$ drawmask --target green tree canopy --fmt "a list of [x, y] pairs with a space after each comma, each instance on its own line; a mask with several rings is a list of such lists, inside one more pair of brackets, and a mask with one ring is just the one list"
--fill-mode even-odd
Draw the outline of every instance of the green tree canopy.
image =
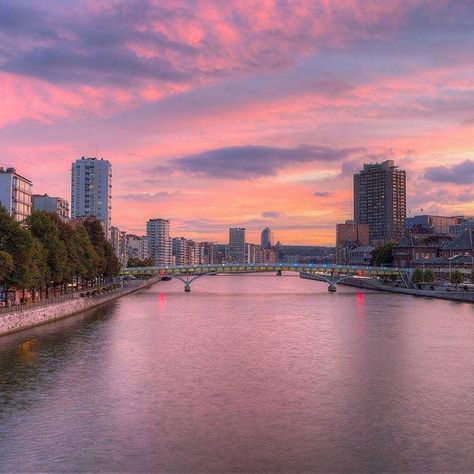
[[451, 273], [450, 278], [450, 282], [455, 285], [457, 286], [462, 283], [464, 282], [464, 277], [463, 273], [459, 270], [455, 270]]
[[101, 222], [94, 218], [89, 218], [84, 221], [84, 226], [96, 251], [99, 258], [99, 274], [104, 277], [116, 276], [120, 270], [120, 263], [110, 242], [106, 239]]
[[7, 279], [13, 271], [14, 267], [13, 257], [7, 252], [5, 251], [0, 251], [0, 285], [4, 287]]
[[377, 248], [372, 251], [372, 258], [374, 266], [384, 266], [393, 263], [393, 258], [392, 251], [394, 244], [388, 243]]
[[423, 280], [423, 272], [421, 268], [417, 267], [413, 272], [412, 277], [412, 282], [416, 284], [421, 283]]
[[[65, 243], [60, 237], [60, 230], [54, 215], [41, 211], [35, 211], [26, 219], [26, 223], [33, 236], [40, 241], [44, 248], [48, 274], [47, 276], [54, 285], [62, 284], [66, 281], [69, 273], [68, 263], [68, 256]], [[50, 281], [46, 281], [48, 287]]]
[[423, 280], [427, 283], [432, 283], [435, 279], [435, 275], [433, 271], [433, 270], [428, 268], [428, 269], [425, 270], [423, 274]]

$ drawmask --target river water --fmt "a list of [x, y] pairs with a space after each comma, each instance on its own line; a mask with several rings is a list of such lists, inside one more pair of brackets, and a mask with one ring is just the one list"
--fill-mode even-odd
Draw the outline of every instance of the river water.
[[0, 471], [254, 472], [347, 471], [474, 471], [474, 305], [339, 287], [338, 294], [327, 293], [327, 285], [293, 276], [242, 275], [205, 277], [193, 283], [191, 294], [185, 293], [180, 281], [162, 282], [148, 289], [128, 296], [92, 312], [0, 339]]

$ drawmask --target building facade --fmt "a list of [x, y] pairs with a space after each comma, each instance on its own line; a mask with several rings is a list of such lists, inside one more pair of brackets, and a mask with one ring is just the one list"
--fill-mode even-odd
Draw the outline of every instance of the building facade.
[[46, 212], [56, 214], [64, 221], [67, 221], [69, 218], [69, 205], [68, 201], [60, 197], [55, 197], [47, 195], [48, 194], [40, 195], [34, 194], [32, 200], [33, 210], [43, 211]]
[[427, 234], [449, 234], [449, 228], [460, 223], [462, 218], [458, 216], [445, 216], [423, 215], [419, 215], [417, 216], [406, 218], [406, 230], [412, 233]]
[[268, 227], [267, 227], [262, 231], [261, 236], [261, 246], [263, 249], [267, 249], [273, 247], [274, 245], [274, 235], [272, 230]]
[[369, 228], [370, 242], [379, 241], [383, 242], [392, 241], [398, 241], [404, 235], [406, 214], [406, 172], [395, 166], [393, 160], [388, 160], [382, 163], [364, 164], [364, 169], [354, 175], [354, 221], [358, 224], [367, 224]]
[[131, 258], [140, 260], [144, 260], [149, 257], [148, 250], [148, 241], [146, 236], [138, 236], [134, 234], [126, 234], [126, 248], [127, 260]]
[[71, 169], [71, 218], [78, 218], [92, 216], [104, 223], [106, 237], [110, 240], [111, 224], [112, 190], [112, 168], [110, 162], [102, 159], [82, 157], [73, 163]]
[[174, 263], [177, 265], [184, 265], [188, 264], [188, 240], [184, 237], [173, 237], [172, 240], [172, 254], [174, 257]]
[[247, 261], [246, 256], [246, 228], [229, 228], [229, 240], [227, 260], [230, 262], [240, 263], [244, 263]]
[[147, 223], [146, 228], [149, 247], [149, 255], [155, 262], [156, 266], [168, 266], [172, 264], [172, 245], [170, 237], [170, 220], [157, 218], [155, 219], [150, 219]]
[[17, 222], [20, 222], [27, 218], [32, 213], [32, 182], [26, 178], [18, 174], [15, 169], [10, 167], [5, 169], [0, 168], [0, 203]]

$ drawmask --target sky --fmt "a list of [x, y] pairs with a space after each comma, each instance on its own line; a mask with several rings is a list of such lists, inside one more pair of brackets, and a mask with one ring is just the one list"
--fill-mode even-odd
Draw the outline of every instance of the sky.
[[170, 218], [172, 235], [226, 242], [228, 226], [246, 226], [249, 242], [259, 242], [259, 232], [268, 224], [282, 244], [334, 245], [336, 223], [352, 218], [352, 175], [365, 164], [391, 159], [407, 172], [408, 216], [427, 212], [442, 215], [474, 214], [474, 5], [471, 0], [429, 1], [312, 0], [308, 1], [248, 0], [217, 1], [51, 0], [34, 1], [0, 0], [0, 166], [11, 166], [33, 181], [34, 192], [70, 198], [70, 166], [80, 156], [99, 156], [111, 161], [113, 169], [112, 223], [127, 232], [143, 233], [147, 218]]

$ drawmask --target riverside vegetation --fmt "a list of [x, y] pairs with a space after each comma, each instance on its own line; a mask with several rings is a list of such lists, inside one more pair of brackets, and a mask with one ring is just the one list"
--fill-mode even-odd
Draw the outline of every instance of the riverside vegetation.
[[41, 211], [34, 211], [24, 222], [18, 223], [0, 205], [0, 286], [6, 295], [11, 290], [21, 291], [23, 301], [29, 296], [33, 301], [50, 297], [51, 292], [55, 295], [65, 292], [69, 287], [81, 288], [102, 285], [120, 272], [120, 264], [110, 243], [106, 239], [100, 221], [91, 217], [80, 221], [64, 222], [57, 215]]

